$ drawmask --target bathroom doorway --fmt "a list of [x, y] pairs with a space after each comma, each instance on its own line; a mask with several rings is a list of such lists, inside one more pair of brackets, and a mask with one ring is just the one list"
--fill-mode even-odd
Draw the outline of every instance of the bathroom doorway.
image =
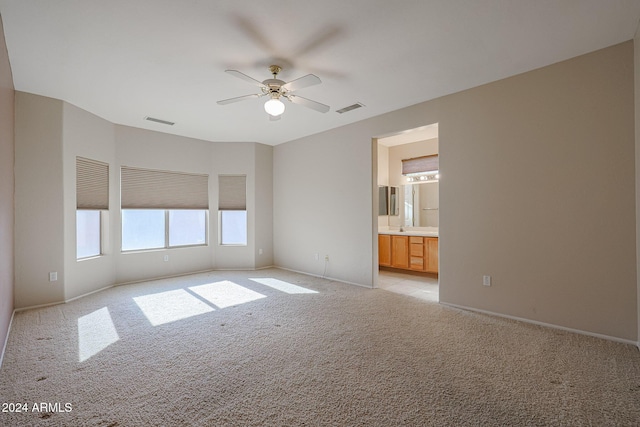
[[374, 275], [374, 283], [376, 287], [430, 301], [439, 301], [439, 264], [438, 260], [439, 236], [439, 176], [438, 124], [436, 123], [374, 139], [374, 148], [377, 152], [377, 193], [376, 208], [377, 226], [375, 242], [377, 246], [377, 260]]

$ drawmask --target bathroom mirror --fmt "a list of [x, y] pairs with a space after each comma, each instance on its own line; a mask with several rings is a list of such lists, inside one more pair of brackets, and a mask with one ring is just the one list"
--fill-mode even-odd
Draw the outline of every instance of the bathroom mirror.
[[379, 215], [392, 215], [396, 216], [399, 215], [399, 201], [400, 189], [399, 187], [379, 186]]
[[438, 182], [429, 182], [427, 183], [418, 183], [402, 185], [403, 211], [403, 226], [408, 227], [439, 227], [439, 186]]
[[389, 215], [398, 216], [399, 214], [399, 208], [400, 202], [399, 204], [400, 187], [389, 187]]
[[380, 186], [378, 187], [379, 191], [379, 215], [388, 215], [389, 213], [388, 192], [388, 186]]

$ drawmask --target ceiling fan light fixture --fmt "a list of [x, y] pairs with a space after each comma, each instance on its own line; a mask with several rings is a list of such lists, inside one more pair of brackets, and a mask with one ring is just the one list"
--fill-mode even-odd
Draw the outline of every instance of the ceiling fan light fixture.
[[267, 113], [273, 116], [277, 116], [281, 115], [284, 111], [285, 107], [284, 103], [277, 98], [273, 97], [264, 104], [264, 108]]

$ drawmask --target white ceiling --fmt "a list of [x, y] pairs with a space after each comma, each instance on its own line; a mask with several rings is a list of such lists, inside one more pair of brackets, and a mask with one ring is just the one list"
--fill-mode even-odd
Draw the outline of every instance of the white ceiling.
[[[275, 145], [540, 67], [634, 38], [640, 14], [640, 0], [296, 0], [209, 0], [0, 0], [0, 6], [16, 90], [61, 99], [115, 123], [213, 141], [251, 141]], [[265, 97], [219, 107], [215, 101], [257, 92], [256, 87], [223, 72], [234, 68], [259, 80], [270, 78], [267, 66], [275, 62], [284, 67], [280, 77], [287, 82], [311, 72], [321, 77], [323, 84], [299, 90], [298, 95], [332, 106], [326, 115], [289, 103], [281, 121], [271, 122], [263, 109]], [[334, 111], [359, 101], [367, 106], [342, 115]], [[142, 120], [146, 115], [177, 123], [171, 127]]]

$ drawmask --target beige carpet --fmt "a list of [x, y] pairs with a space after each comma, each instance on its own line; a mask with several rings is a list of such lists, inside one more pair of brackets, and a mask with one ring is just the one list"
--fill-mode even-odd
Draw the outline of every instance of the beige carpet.
[[252, 272], [216, 272], [118, 287], [67, 304], [16, 313], [0, 375], [0, 403], [27, 403], [27, 413], [0, 413], [0, 426], [60, 426], [364, 426], [627, 426], [640, 425], [640, 354], [635, 347], [459, 310], [382, 290], [370, 290], [275, 269]]

